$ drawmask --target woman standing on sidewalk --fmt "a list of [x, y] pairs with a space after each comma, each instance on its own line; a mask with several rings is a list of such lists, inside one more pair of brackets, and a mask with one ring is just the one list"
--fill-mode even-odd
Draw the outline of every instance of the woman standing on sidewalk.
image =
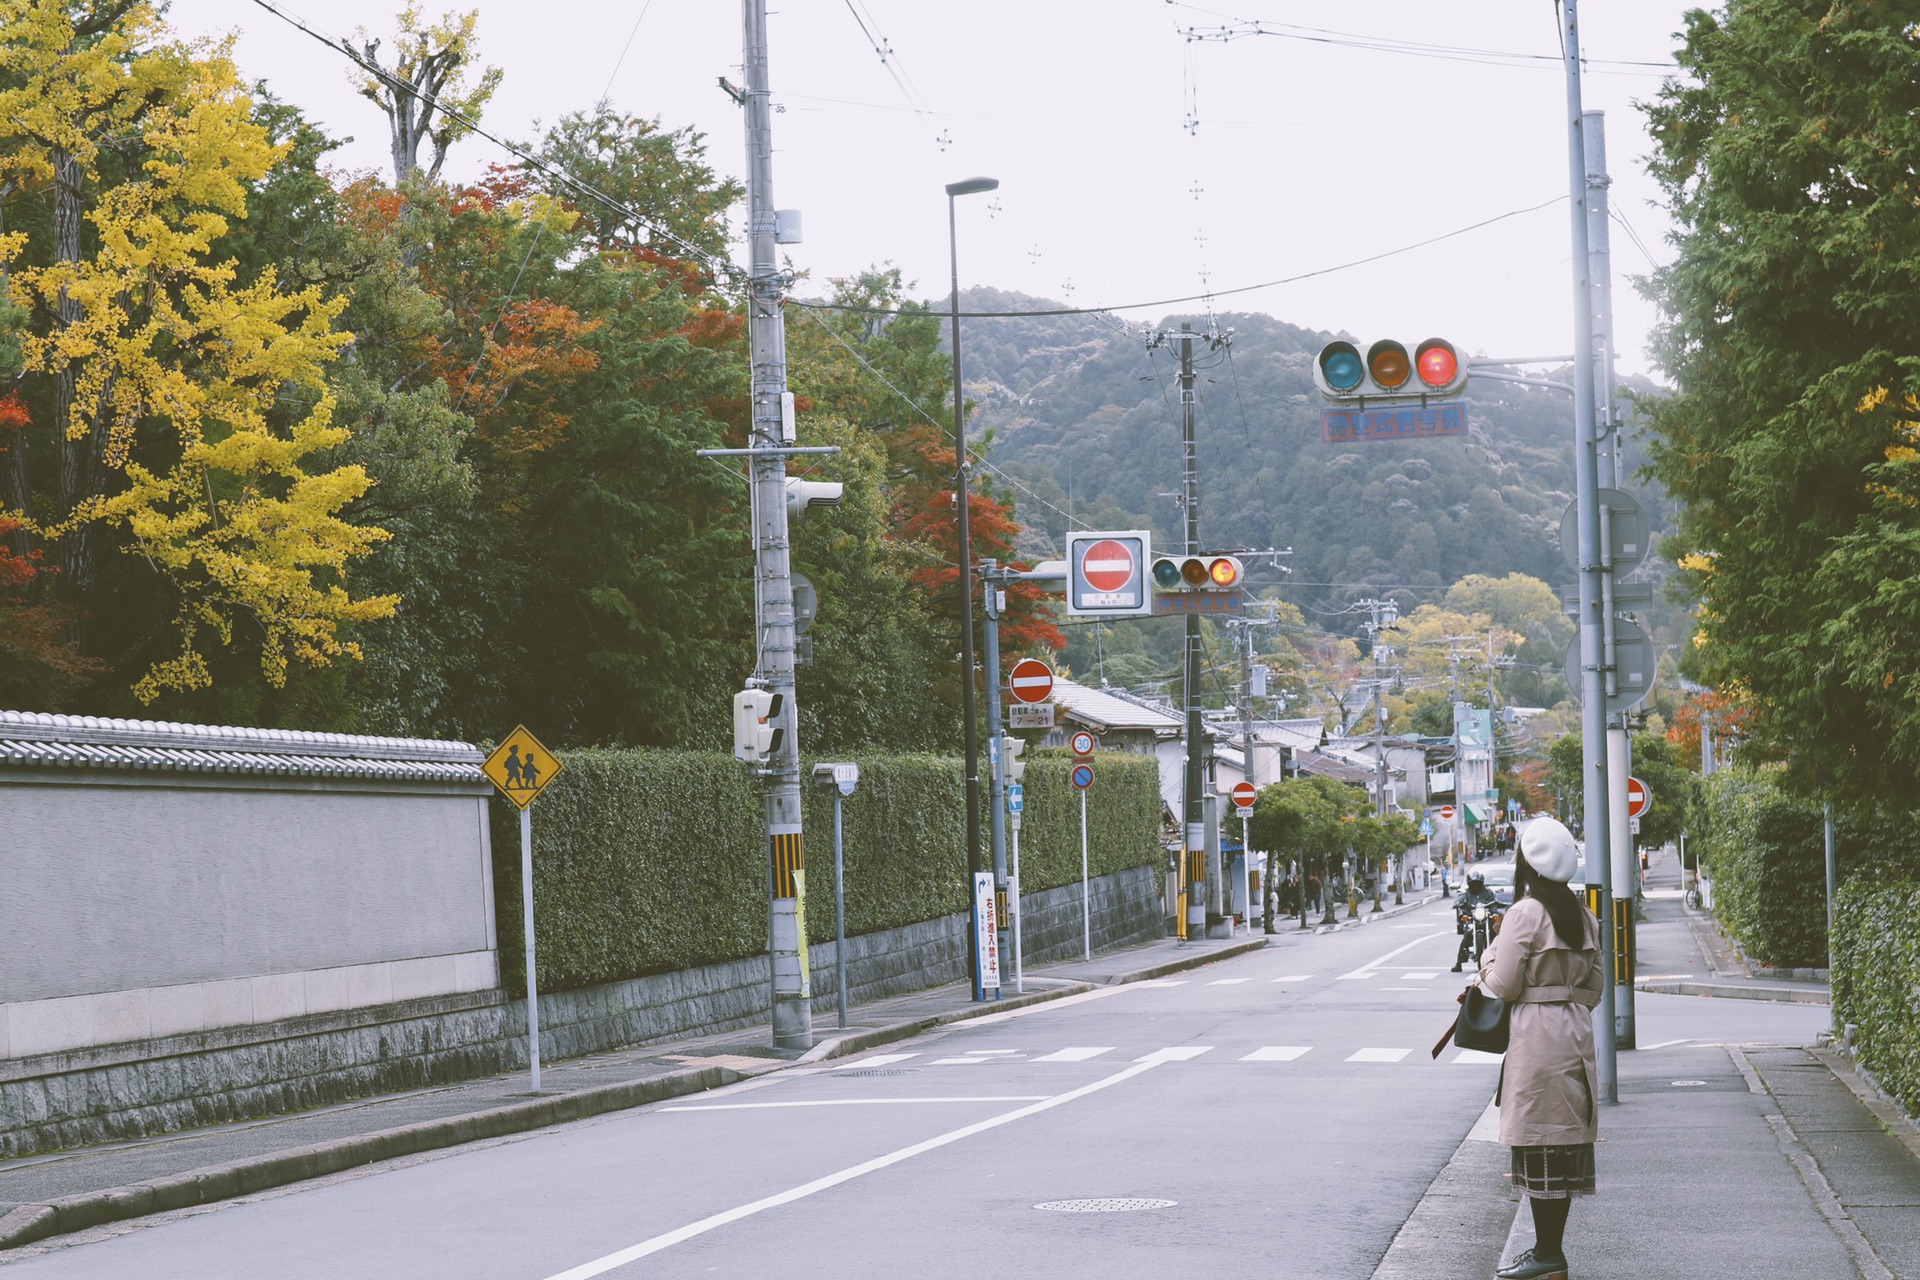
[[1509, 1046], [1503, 1063], [1500, 1090], [1500, 1140], [1512, 1148], [1512, 1184], [1528, 1197], [1536, 1232], [1535, 1245], [1498, 1271], [1501, 1280], [1566, 1280], [1563, 1234], [1573, 1196], [1593, 1193], [1597, 1107], [1596, 1072], [1591, 1013], [1602, 992], [1598, 923], [1567, 885], [1579, 868], [1579, 850], [1569, 830], [1554, 818], [1539, 818], [1520, 832], [1515, 879], [1516, 900], [1481, 963], [1481, 987], [1511, 1005]]

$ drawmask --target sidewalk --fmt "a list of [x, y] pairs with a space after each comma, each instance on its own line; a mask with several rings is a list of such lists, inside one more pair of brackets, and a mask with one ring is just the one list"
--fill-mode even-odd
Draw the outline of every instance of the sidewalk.
[[815, 1015], [815, 1047], [804, 1053], [774, 1051], [766, 1025], [695, 1039], [634, 1047], [543, 1065], [541, 1095], [531, 1095], [526, 1071], [286, 1115], [0, 1162], [0, 1250], [101, 1224], [227, 1199], [380, 1161], [544, 1127], [717, 1087], [800, 1063], [832, 1059], [912, 1036], [933, 1027], [1195, 967], [1267, 945], [1266, 936], [1240, 930], [1232, 940], [1185, 942], [1167, 939], [1027, 969], [1024, 995], [1007, 987], [1001, 1000], [975, 1003], [964, 982], [850, 1008], [847, 1029], [838, 1029], [833, 1011]]
[[[1644, 873], [1643, 918], [1639, 927], [1634, 986], [1637, 990], [1656, 993], [1827, 1005], [1832, 1001], [1827, 981], [1795, 979], [1777, 971], [1758, 978], [1751, 974], [1710, 916], [1684, 906], [1676, 856], [1663, 850], [1652, 855], [1650, 868]], [[1685, 926], [1680, 929], [1658, 927], [1677, 922]]]
[[[1814, 1047], [1749, 1043], [1672, 1042], [1618, 1054], [1618, 1104], [1602, 1109], [1596, 1195], [1576, 1201], [1567, 1232], [1570, 1272], [1583, 1280], [1684, 1277], [1688, 1280], [1741, 1280], [1774, 1276], [1808, 1280], [1920, 1280], [1920, 1131], [1857, 1075], [1845, 1055]], [[1375, 1280], [1486, 1276], [1533, 1241], [1530, 1211], [1505, 1186], [1508, 1150], [1497, 1143], [1497, 1114], [1491, 1108], [1431, 1186], [1373, 1274]], [[1718, 995], [1768, 985], [1716, 970], [1676, 900], [1668, 911], [1655, 899], [1641, 928], [1643, 964], [1675, 965], [1652, 972], [1685, 974]], [[1716, 1025], [1701, 1003], [1700, 1025]]]

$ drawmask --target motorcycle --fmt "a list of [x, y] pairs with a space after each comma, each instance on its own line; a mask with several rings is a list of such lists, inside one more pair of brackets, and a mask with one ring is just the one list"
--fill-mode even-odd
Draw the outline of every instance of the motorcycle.
[[1476, 903], [1470, 909], [1460, 912], [1460, 932], [1465, 933], [1471, 931], [1470, 956], [1473, 964], [1477, 967], [1484, 953], [1498, 935], [1505, 908], [1497, 903]]

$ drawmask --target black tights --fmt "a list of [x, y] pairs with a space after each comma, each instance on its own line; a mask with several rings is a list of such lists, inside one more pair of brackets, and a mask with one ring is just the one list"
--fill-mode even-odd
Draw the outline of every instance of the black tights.
[[1563, 1236], [1571, 1205], [1571, 1196], [1553, 1199], [1529, 1197], [1536, 1235], [1535, 1253], [1537, 1257], [1563, 1257]]

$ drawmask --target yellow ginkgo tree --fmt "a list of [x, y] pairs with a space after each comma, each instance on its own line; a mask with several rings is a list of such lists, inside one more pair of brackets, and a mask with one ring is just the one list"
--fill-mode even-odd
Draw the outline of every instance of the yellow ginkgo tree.
[[234, 220], [245, 217], [247, 187], [268, 173], [282, 154], [257, 122], [224, 45], [188, 46], [171, 38], [151, 5], [113, 0], [0, 0], [0, 185], [49, 189], [55, 212], [52, 253], [29, 255], [26, 233], [0, 234], [0, 270], [10, 269], [12, 297], [35, 317], [19, 340], [27, 374], [52, 380], [60, 465], [44, 509], [11, 512], [11, 517], [59, 552], [69, 591], [85, 588], [96, 542], [109, 538], [162, 574], [177, 602], [178, 649], [153, 663], [134, 688], [141, 700], [210, 684], [207, 644], [233, 644], [237, 622], [252, 619], [266, 677], [278, 686], [292, 660], [318, 665], [359, 652], [340, 626], [392, 614], [394, 597], [354, 599], [345, 585], [345, 568], [387, 535], [342, 516], [372, 483], [360, 466], [327, 466], [325, 453], [348, 440], [323, 374], [352, 336], [334, 327], [343, 304], [316, 289], [286, 290], [269, 268], [248, 281], [215, 248]]

